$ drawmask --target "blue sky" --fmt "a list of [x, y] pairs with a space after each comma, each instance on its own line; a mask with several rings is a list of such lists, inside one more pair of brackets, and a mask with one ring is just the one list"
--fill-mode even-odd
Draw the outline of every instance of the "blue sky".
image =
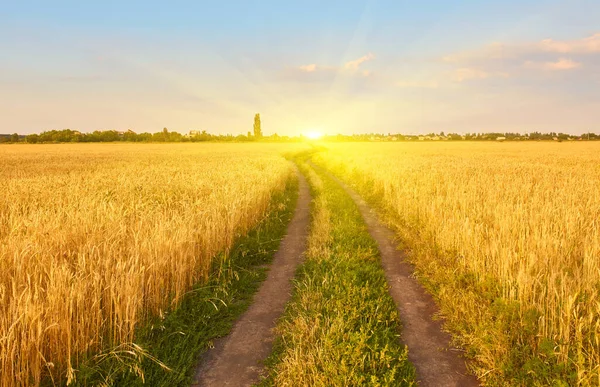
[[0, 133], [29, 133], [52, 129], [69, 128], [85, 131], [130, 128], [137, 132], [157, 131], [164, 127], [182, 132], [195, 129], [221, 133], [244, 133], [252, 128], [254, 113], [261, 112], [265, 133], [296, 134], [312, 130], [334, 133], [386, 132], [561, 131], [573, 133], [600, 132], [600, 2], [596, 0], [451, 1], [447, 0], [400, 1], [377, 0], [359, 1], [173, 1], [169, 2], [137, 1], [22, 1], [0, 4]]

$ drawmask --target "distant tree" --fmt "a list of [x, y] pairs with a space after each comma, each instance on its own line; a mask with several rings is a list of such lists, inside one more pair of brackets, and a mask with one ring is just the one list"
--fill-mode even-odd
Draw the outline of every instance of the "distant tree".
[[254, 136], [257, 138], [261, 138], [262, 136], [261, 123], [260, 114], [257, 113], [255, 116], [254, 121]]
[[558, 136], [559, 139], [562, 140], [568, 140], [571, 136], [567, 134], [563, 133], [559, 133]]
[[110, 130], [106, 131], [103, 131], [99, 133], [99, 141], [104, 142], [113, 142], [120, 141], [120, 137], [118, 132], [114, 130]]
[[128, 131], [123, 134], [123, 136], [122, 140], [125, 141], [129, 141], [133, 142], [137, 141], [137, 134], [133, 131], [130, 128]]
[[169, 132], [167, 128], [165, 126], [162, 131], [154, 134], [153, 139], [156, 141], [162, 142], [166, 142], [169, 141]]
[[169, 142], [181, 142], [183, 138], [183, 137], [179, 132], [173, 131], [168, 134], [168, 138], [167, 136]]
[[145, 132], [138, 135], [137, 136], [137, 141], [144, 142], [150, 142], [152, 139], [152, 134], [147, 132]]
[[13, 142], [19, 142], [19, 135], [17, 133], [13, 133], [10, 137], [10, 141]]
[[29, 143], [37, 143], [39, 140], [39, 135], [35, 134], [31, 134], [31, 135], [26, 136], [26, 142]]
[[165, 142], [169, 141], [169, 132], [167, 128], [165, 126], [161, 132], [157, 132], [152, 135], [152, 137], [151, 141], [154, 142]]

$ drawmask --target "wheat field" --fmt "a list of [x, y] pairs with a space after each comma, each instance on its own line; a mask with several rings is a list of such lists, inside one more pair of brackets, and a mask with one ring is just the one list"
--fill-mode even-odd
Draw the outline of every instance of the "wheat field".
[[58, 383], [70, 383], [75, 379], [78, 365], [84, 356], [132, 342], [135, 328], [149, 316], [160, 314], [179, 300], [192, 286], [207, 276], [212, 257], [231, 246], [235, 238], [249, 230], [264, 214], [273, 192], [284, 189], [293, 172], [292, 166], [269, 144], [143, 145], [62, 145], [4, 146], [0, 153], [0, 386], [30, 386], [48, 380]]
[[458, 335], [458, 340], [475, 359], [475, 371], [484, 382], [501, 385], [510, 379], [514, 384], [545, 385], [560, 381], [559, 385], [600, 385], [600, 143], [449, 143], [428, 143], [332, 144], [315, 159], [349, 181], [387, 213], [386, 220], [396, 227], [402, 240], [411, 251], [409, 257], [416, 266], [417, 274], [436, 296], [447, 321], [447, 327]]

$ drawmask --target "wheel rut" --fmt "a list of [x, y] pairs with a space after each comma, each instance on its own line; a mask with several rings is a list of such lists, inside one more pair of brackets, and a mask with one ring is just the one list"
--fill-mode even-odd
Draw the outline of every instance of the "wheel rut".
[[263, 371], [263, 362], [271, 353], [276, 322], [283, 312], [285, 305], [291, 296], [293, 279], [297, 266], [302, 262], [307, 240], [310, 215], [310, 204], [311, 198], [307, 182], [298, 171], [299, 191], [297, 204], [293, 217], [288, 226], [285, 236], [276, 252], [267, 277], [255, 295], [252, 304], [234, 325], [229, 335], [215, 341], [214, 347], [205, 354], [196, 370], [193, 387], [232, 386], [249, 386], [259, 381]]
[[351, 197], [357, 205], [371, 236], [377, 243], [381, 256], [382, 264], [389, 287], [389, 291], [395, 303], [403, 324], [402, 331], [402, 342], [409, 347], [408, 357], [415, 367], [417, 372], [417, 379], [421, 387], [463, 387], [480, 386], [476, 376], [468, 375], [465, 360], [458, 355], [461, 351], [450, 346], [451, 336], [442, 330], [442, 322], [433, 318], [439, 311], [432, 297], [416, 280], [413, 276], [414, 269], [411, 264], [407, 262], [405, 254], [396, 248], [394, 241], [395, 235], [393, 231], [379, 221], [376, 215], [367, 204], [357, 193], [334, 176], [329, 174], [334, 180], [338, 182]]

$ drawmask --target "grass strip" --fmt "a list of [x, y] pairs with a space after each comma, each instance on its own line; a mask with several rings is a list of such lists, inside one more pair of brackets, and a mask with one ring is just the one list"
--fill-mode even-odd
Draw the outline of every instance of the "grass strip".
[[298, 195], [298, 183], [296, 179], [290, 179], [284, 192], [274, 194], [269, 210], [257, 226], [246, 235], [240, 237], [228, 254], [222, 253], [215, 258], [212, 271], [208, 281], [199, 285], [185, 295], [178, 307], [157, 317], [140, 327], [136, 334], [135, 344], [124, 345], [95, 357], [78, 371], [77, 385], [162, 386], [189, 386], [200, 355], [212, 346], [212, 341], [228, 334], [237, 318], [250, 306], [253, 296], [266, 276], [268, 268], [263, 265], [270, 263], [285, 234], [286, 228], [294, 213]]
[[539, 348], [535, 345], [539, 315], [533, 309], [522, 313], [517, 301], [510, 301], [503, 297], [498, 280], [489, 276], [480, 281], [475, 273], [461, 269], [458, 253], [441, 249], [433, 240], [422, 238], [420, 231], [422, 225], [400, 217], [394, 208], [383, 200], [384, 195], [379, 184], [366, 174], [362, 174], [344, 164], [328, 162], [325, 148], [321, 148], [321, 153], [313, 159], [318, 168], [326, 169], [357, 191], [371, 207], [377, 211], [383, 221], [394, 230], [410, 262], [415, 265], [415, 277], [434, 297], [445, 320], [445, 329], [452, 333], [454, 345], [465, 349], [465, 356], [471, 359], [470, 366], [476, 375], [488, 386], [549, 386], [564, 387], [578, 384], [575, 365], [564, 365], [559, 362], [554, 350], [557, 344], [549, 340], [544, 340]]
[[407, 349], [399, 342], [400, 322], [394, 303], [389, 294], [375, 241], [371, 238], [354, 202], [337, 183], [320, 171], [313, 169], [302, 161], [309, 155], [298, 155], [295, 160], [308, 180], [313, 194], [311, 230], [309, 237], [305, 263], [299, 268], [296, 276], [294, 295], [277, 327], [278, 336], [274, 351], [268, 362], [270, 375], [259, 385], [266, 386], [361, 386], [415, 385], [415, 370], [407, 358]]

